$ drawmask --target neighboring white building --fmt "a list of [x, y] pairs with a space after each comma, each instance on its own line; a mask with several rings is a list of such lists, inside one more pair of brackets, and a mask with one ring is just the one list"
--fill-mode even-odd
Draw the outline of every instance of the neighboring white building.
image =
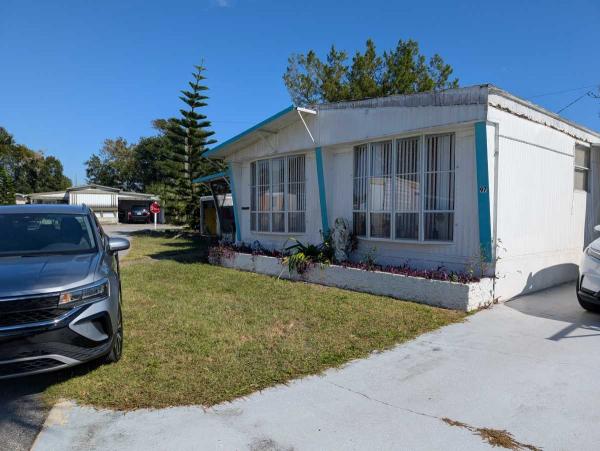
[[17, 193], [15, 195], [15, 204], [18, 205], [26, 204], [27, 202], [27, 196], [23, 194]]
[[321, 242], [321, 230], [327, 230], [338, 216], [348, 219], [359, 237], [359, 247], [353, 258], [360, 259], [370, 252], [379, 263], [432, 269], [440, 266], [461, 271], [484, 268], [487, 275], [496, 275], [495, 296], [502, 300], [577, 278], [577, 264], [585, 244], [594, 237], [593, 226], [600, 223], [599, 134], [488, 84], [443, 91], [319, 105], [307, 109], [290, 107], [207, 152], [210, 157], [225, 159], [228, 165], [235, 212], [237, 241], [260, 243], [278, 249], [292, 236], [304, 242]]
[[130, 192], [125, 192], [117, 188], [113, 188], [94, 184], [71, 187], [64, 191], [38, 193], [34, 193], [26, 195], [30, 203], [35, 204], [65, 204], [78, 205], [85, 204], [91, 208], [102, 223], [111, 224], [115, 224], [119, 222], [119, 218], [123, 219], [127, 219], [127, 212], [135, 205], [141, 205], [147, 207], [153, 202], [160, 200], [157, 196], [150, 194]]

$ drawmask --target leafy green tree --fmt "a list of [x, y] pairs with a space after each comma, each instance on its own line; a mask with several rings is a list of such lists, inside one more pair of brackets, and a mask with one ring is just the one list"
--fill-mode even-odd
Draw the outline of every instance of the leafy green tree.
[[156, 136], [146, 137], [140, 138], [139, 142], [134, 147], [136, 171], [138, 179], [144, 191], [155, 193], [147, 188], [150, 185], [157, 183], [164, 183], [177, 169], [171, 158], [171, 141], [166, 135], [168, 127], [168, 121], [160, 119], [153, 121], [153, 127], [160, 133]]
[[119, 137], [115, 139], [106, 139], [98, 154], [93, 154], [86, 162], [86, 174], [88, 182], [108, 186], [120, 188], [129, 191], [136, 191], [140, 190], [139, 181], [136, 169], [136, 163], [134, 146], [130, 145], [124, 138]]
[[16, 144], [12, 135], [4, 128], [0, 126], [0, 145], [5, 146], [9, 146], [14, 145]]
[[286, 72], [283, 76], [284, 82], [295, 105], [308, 105], [320, 102], [324, 99], [323, 85], [328, 85], [332, 82], [329, 80], [324, 81], [323, 64], [319, 59], [314, 51], [310, 50], [306, 55], [302, 54], [292, 54], [288, 59], [288, 66]]
[[71, 181], [67, 177], [63, 175], [63, 167], [61, 162], [56, 158], [52, 156], [49, 156], [40, 161], [40, 174], [38, 181], [39, 186], [43, 186], [44, 190], [53, 191], [58, 191], [63, 190], [71, 186]]
[[180, 110], [180, 117], [169, 119], [164, 125], [171, 144], [171, 150], [170, 159], [173, 165], [171, 175], [174, 191], [181, 201], [182, 209], [179, 213], [188, 224], [193, 226], [199, 221], [199, 197], [204, 189], [193, 183], [193, 179], [221, 169], [222, 165], [203, 157], [203, 153], [207, 150], [208, 146], [216, 141], [210, 138], [215, 133], [210, 130], [211, 123], [201, 111], [206, 106], [208, 97], [205, 93], [208, 88], [204, 85], [205, 75], [204, 77], [205, 68], [198, 64], [189, 84], [189, 90], [183, 90], [180, 98], [186, 106]]
[[386, 95], [382, 92], [381, 85], [383, 62], [381, 57], [377, 55], [374, 42], [369, 38], [366, 43], [366, 49], [364, 53], [356, 52], [353, 58], [348, 78], [349, 94], [349, 99], [360, 99], [376, 97], [382, 95]]
[[350, 87], [347, 82], [348, 78], [348, 67], [344, 64], [347, 59], [347, 53], [343, 51], [337, 51], [333, 44], [327, 56], [327, 63], [318, 65], [322, 80], [321, 89], [325, 98], [332, 102], [344, 100], [350, 97]]
[[8, 205], [15, 204], [16, 201], [13, 181], [8, 173], [4, 167], [0, 166], [0, 205]]
[[71, 181], [63, 174], [63, 167], [59, 160], [52, 156], [46, 156], [41, 152], [32, 150], [25, 146], [16, 142], [11, 134], [7, 132], [5, 128], [0, 127], [0, 164], [10, 179], [13, 188], [16, 192], [25, 193], [61, 190], [71, 185]]
[[378, 54], [374, 43], [370, 38], [366, 43], [365, 51], [355, 53], [349, 65], [346, 51], [339, 51], [332, 46], [324, 63], [312, 49], [306, 54], [292, 54], [288, 59], [288, 65], [283, 78], [294, 104], [304, 106], [322, 102], [333, 102], [399, 94], [406, 94], [458, 87], [458, 79], [452, 79], [453, 68], [437, 53], [428, 59], [420, 53], [418, 44], [415, 40], [400, 41], [394, 49]]

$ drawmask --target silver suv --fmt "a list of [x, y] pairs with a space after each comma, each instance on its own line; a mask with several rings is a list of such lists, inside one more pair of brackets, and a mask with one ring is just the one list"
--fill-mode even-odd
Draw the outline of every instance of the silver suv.
[[123, 335], [118, 251], [129, 248], [129, 240], [105, 235], [93, 212], [87, 206], [47, 205], [0, 206], [0, 379], [61, 369], [94, 359], [101, 358], [108, 362], [117, 362], [122, 355]]

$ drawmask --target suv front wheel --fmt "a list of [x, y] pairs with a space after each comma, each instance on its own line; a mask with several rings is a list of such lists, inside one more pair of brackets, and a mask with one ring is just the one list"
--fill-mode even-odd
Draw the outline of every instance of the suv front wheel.
[[121, 359], [123, 350], [123, 328], [121, 307], [119, 307], [118, 316], [118, 327], [116, 332], [113, 338], [112, 346], [110, 352], [105, 356], [104, 363], [108, 364], [117, 362]]

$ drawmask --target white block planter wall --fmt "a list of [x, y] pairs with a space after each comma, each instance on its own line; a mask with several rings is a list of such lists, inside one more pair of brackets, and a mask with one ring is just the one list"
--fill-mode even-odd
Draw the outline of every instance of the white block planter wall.
[[391, 297], [404, 300], [410, 300], [435, 306], [465, 311], [469, 311], [486, 306], [493, 302], [493, 280], [489, 278], [483, 279], [479, 282], [467, 283], [460, 283], [428, 279], [376, 271], [370, 271], [333, 265], [325, 266], [317, 265], [301, 275], [289, 272], [287, 266], [282, 264], [279, 259], [272, 257], [260, 256], [238, 253], [234, 253], [230, 256], [222, 256], [214, 263], [230, 268], [259, 273], [291, 280], [299, 280], [318, 284]]

